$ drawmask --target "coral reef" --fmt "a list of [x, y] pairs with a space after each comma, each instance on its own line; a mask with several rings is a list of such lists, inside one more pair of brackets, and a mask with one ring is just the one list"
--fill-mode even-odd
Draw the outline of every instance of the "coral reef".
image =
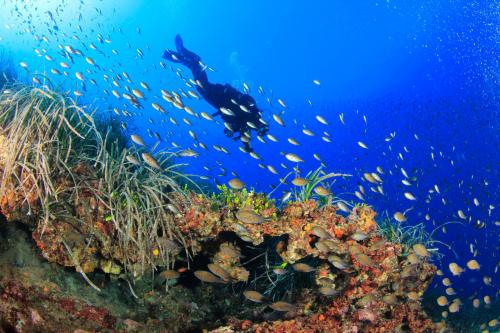
[[[430, 283], [436, 268], [423, 259], [416, 264], [410, 264], [402, 254], [402, 245], [388, 242], [376, 232], [375, 213], [371, 208], [365, 205], [355, 207], [347, 217], [340, 215], [334, 206], [317, 207], [317, 201], [293, 202], [278, 212], [274, 206], [260, 212], [265, 221], [258, 224], [246, 224], [235, 217], [239, 207], [210, 211], [210, 202], [198, 195], [186, 209], [183, 217], [178, 219], [182, 231], [195, 235], [192, 239], [198, 247], [209, 238], [225, 231], [232, 231], [241, 238], [251, 241], [253, 245], [261, 245], [267, 237], [288, 235], [286, 243], [275, 250], [285, 263], [292, 264], [302, 261], [310, 262], [312, 257], [320, 260], [315, 270], [316, 292], [295, 295], [293, 301], [297, 305], [293, 315], [287, 314], [290, 319], [255, 325], [247, 320], [235, 320], [227, 328], [236, 331], [263, 332], [382, 332], [405, 328], [415, 332], [440, 331], [441, 327], [431, 322], [420, 309], [419, 299]], [[340, 263], [350, 266], [342, 270]]]
[[[48, 325], [59, 322], [56, 313], [42, 313], [48, 303], [75, 320], [75, 326], [93, 330], [120, 330], [123, 323], [136, 327], [151, 327], [155, 325], [174, 331], [199, 327], [222, 332], [390, 332], [394, 331], [437, 332], [444, 330], [443, 324], [430, 321], [420, 307], [420, 298], [429, 285], [436, 270], [427, 256], [420, 256], [409, 247], [386, 239], [377, 227], [375, 211], [367, 205], [357, 205], [346, 213], [333, 204], [329, 190], [314, 190], [336, 174], [311, 173], [303, 191], [284, 207], [278, 208], [273, 200], [251, 190], [234, 190], [224, 186], [219, 187], [220, 194], [209, 196], [200, 193], [178, 169], [172, 154], [153, 155], [119, 144], [124, 138], [111, 138], [109, 131], [100, 130], [91, 116], [80, 107], [53, 92], [36, 88], [20, 88], [0, 99], [0, 169], [2, 173], [0, 211], [9, 221], [18, 220], [30, 227], [34, 241], [46, 261], [73, 268], [99, 293], [107, 284], [94, 283], [92, 273], [105, 274], [125, 283], [136, 302], [151, 314], [131, 319], [125, 315], [108, 311], [96, 306], [86, 306], [81, 299], [68, 299], [60, 295], [49, 294], [14, 280], [0, 281], [2, 297], [0, 308], [8, 325], [25, 322], [50, 330]], [[254, 296], [242, 302], [244, 289], [252, 291]], [[90, 320], [95, 326], [84, 325], [80, 320]], [[16, 112], [15, 104], [24, 106], [21, 113]], [[145, 164], [139, 162], [139, 156], [143, 156]], [[10, 151], [20, 152], [13, 157]]]

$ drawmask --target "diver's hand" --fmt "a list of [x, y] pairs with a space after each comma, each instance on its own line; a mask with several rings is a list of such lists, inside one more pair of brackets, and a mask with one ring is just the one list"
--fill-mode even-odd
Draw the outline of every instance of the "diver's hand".
[[232, 138], [234, 134], [235, 133], [229, 130], [230, 129], [225, 128], [224, 131], [225, 135], [230, 138]]
[[263, 136], [267, 134], [269, 130], [269, 127], [267, 126], [263, 126], [265, 127], [261, 127], [258, 131], [258, 135]]

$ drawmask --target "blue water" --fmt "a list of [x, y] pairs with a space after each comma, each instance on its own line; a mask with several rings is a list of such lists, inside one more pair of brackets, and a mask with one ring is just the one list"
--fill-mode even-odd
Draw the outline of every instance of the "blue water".
[[[326, 166], [325, 171], [354, 174], [349, 180], [338, 179], [331, 189], [343, 199], [360, 202], [353, 194], [361, 183], [366, 191], [365, 200], [379, 211], [395, 212], [413, 208], [408, 214], [408, 224], [425, 223], [429, 231], [449, 221], [458, 221], [457, 212], [460, 208], [472, 219], [447, 226], [446, 234], [440, 229], [434, 236], [451, 247], [437, 246], [445, 256], [438, 264], [449, 277], [448, 262], [456, 262], [463, 267], [472, 257], [469, 244], [474, 244], [481, 269], [452, 278], [457, 296], [470, 305], [468, 297], [490, 295], [493, 303], [498, 304], [498, 226], [500, 206], [499, 197], [500, 138], [499, 69], [499, 8], [493, 1], [319, 1], [306, 3], [281, 1], [120, 1], [119, 5], [113, 1], [3, 1], [0, 30], [1, 45], [11, 52], [22, 79], [29, 83], [34, 73], [46, 73], [53, 85], [69, 93], [82, 87], [74, 73], [79, 71], [85, 74], [87, 92], [78, 100], [111, 115], [114, 107], [129, 110], [134, 116], [118, 118], [128, 125], [128, 134], [139, 133], [152, 145], [157, 141], [146, 130], [157, 131], [163, 139], [162, 148], [172, 148], [172, 141], [185, 148], [191, 147], [202, 154], [196, 159], [179, 159], [189, 173], [210, 177], [211, 184], [228, 182], [232, 171], [249, 186], [267, 193], [295, 166], [279, 153], [294, 152], [306, 161], [298, 165], [303, 175], [321, 165], [312, 155], [317, 152]], [[159, 65], [164, 48], [174, 48], [174, 35], [182, 34], [186, 47], [200, 55], [204, 63], [216, 70], [208, 73], [210, 82], [229, 83], [241, 90], [245, 82], [271, 127], [269, 131], [281, 141], [263, 144], [254, 139], [252, 145], [263, 160], [258, 161], [239, 151], [239, 144], [224, 136], [222, 124], [195, 118], [168, 105], [161, 98], [160, 90], [188, 89], [170, 67], [180, 68], [185, 77], [191, 77], [188, 68], [168, 63], [165, 69]], [[111, 77], [125, 70], [132, 80], [131, 88], [140, 88], [139, 81], [145, 81], [151, 87], [140, 111], [102, 91], [116, 89], [103, 79], [104, 72]], [[94, 59], [102, 70], [89, 66], [82, 57], [76, 57], [67, 77], [50, 74], [50, 68], [60, 68], [59, 44], [73, 46]], [[384, 169], [384, 195], [371, 192], [369, 184], [361, 179], [364, 172], [374, 172], [377, 165]], [[185, 103], [197, 112], [216, 112], [208, 103], [191, 99]], [[401, 166], [416, 180], [410, 188], [402, 184]], [[209, 149], [205, 151], [196, 146], [188, 134], [190, 128]], [[166, 118], [149, 105], [156, 101], [170, 112]], [[273, 113], [281, 115], [286, 124], [283, 128], [271, 119]], [[278, 198], [291, 187], [282, 184], [273, 194]], [[433, 193], [426, 203], [427, 191], [438, 184], [441, 194]], [[214, 151], [213, 144], [227, 147], [229, 155]], [[417, 196], [417, 201], [409, 201], [402, 196], [406, 190]], [[275, 175], [258, 166], [274, 166], [280, 175]], [[304, 126], [317, 134], [309, 138], [301, 132]], [[51, 62], [35, 54], [35, 49], [52, 57]], [[29, 72], [17, 66], [21, 60], [29, 63]], [[323, 130], [328, 132], [331, 144], [321, 140]], [[320, 124], [314, 117], [320, 114], [330, 125]], [[482, 282], [484, 275], [493, 278], [491, 287]], [[287, 138], [295, 138], [301, 146], [289, 145]], [[52, 13], [58, 27], [56, 31], [47, 11]], [[180, 125], [174, 126], [167, 118], [174, 117]], [[394, 131], [396, 137], [389, 142], [385, 140]], [[98, 42], [98, 34], [111, 42]], [[359, 147], [357, 141], [363, 141], [369, 149]], [[258, 86], [264, 87], [265, 95], [258, 94]], [[94, 43], [100, 52], [90, 49], [89, 43]], [[286, 109], [279, 105], [278, 98], [286, 102]], [[189, 119], [193, 125], [187, 126], [181, 118]], [[478, 219], [484, 228], [474, 227]], [[90, 78], [96, 79], [96, 86], [89, 83]], [[338, 118], [344, 113], [345, 125]], [[138, 58], [137, 48], [145, 54]], [[475, 197], [481, 205], [472, 204]]]

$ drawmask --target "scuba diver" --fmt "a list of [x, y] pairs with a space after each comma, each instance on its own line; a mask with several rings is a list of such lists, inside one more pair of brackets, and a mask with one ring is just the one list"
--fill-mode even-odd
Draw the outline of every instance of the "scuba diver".
[[252, 149], [249, 142], [251, 138], [250, 132], [253, 128], [261, 137], [266, 134], [269, 128], [266, 122], [262, 118], [261, 112], [258, 108], [255, 101], [250, 95], [241, 93], [229, 84], [214, 84], [209, 82], [205, 69], [208, 67], [202, 63], [200, 56], [186, 49], [183, 44], [182, 37], [178, 34], [175, 38], [176, 51], [166, 50], [163, 55], [163, 58], [173, 62], [182, 64], [190, 69], [197, 84], [197, 90], [206, 101], [218, 110], [211, 116], [221, 116], [224, 122], [225, 130], [225, 134], [235, 140], [239, 139], [243, 142], [246, 152], [251, 152]]

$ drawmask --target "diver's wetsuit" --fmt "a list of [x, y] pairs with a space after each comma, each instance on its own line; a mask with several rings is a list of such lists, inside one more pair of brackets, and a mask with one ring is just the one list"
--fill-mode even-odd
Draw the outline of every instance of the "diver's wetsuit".
[[[225, 134], [231, 137], [237, 132], [241, 134], [233, 139], [240, 139], [244, 133], [249, 139], [251, 127], [247, 123], [254, 124], [259, 135], [267, 134], [268, 126], [261, 122], [261, 113], [256, 105], [255, 101], [250, 95], [241, 93], [229, 84], [213, 84], [208, 81], [207, 75], [198, 55], [188, 50], [184, 47], [180, 35], [176, 35], [175, 42], [177, 51], [166, 50], [163, 55], [164, 58], [170, 61], [183, 64], [191, 70], [194, 78], [197, 82], [197, 90], [206, 101], [218, 110], [213, 116], [220, 115], [233, 131], [225, 128]], [[221, 112], [221, 108], [225, 108], [231, 110], [235, 116], [228, 115]], [[243, 142], [247, 151], [252, 151], [248, 142]], [[243, 111], [240, 105], [247, 109], [249, 112]]]

